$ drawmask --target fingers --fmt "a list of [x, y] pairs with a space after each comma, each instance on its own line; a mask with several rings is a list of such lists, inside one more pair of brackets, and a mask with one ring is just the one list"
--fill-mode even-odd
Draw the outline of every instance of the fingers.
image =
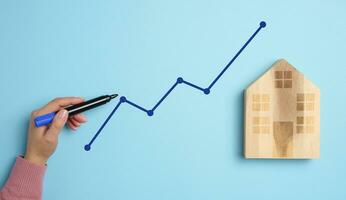
[[76, 121], [80, 123], [84, 123], [87, 122], [87, 118], [82, 114], [76, 114], [78, 115], [74, 115], [72, 118], [76, 120]]
[[49, 103], [39, 110], [37, 112], [38, 115], [47, 114], [45, 113], [54, 112], [60, 110], [60, 109], [69, 105], [72, 105], [80, 103], [84, 101], [84, 99], [79, 97], [66, 97], [62, 98], [57, 98], [50, 102]]
[[57, 140], [59, 134], [61, 130], [64, 126], [68, 118], [68, 113], [67, 111], [63, 109], [64, 110], [60, 110], [54, 118], [53, 121], [47, 131], [45, 135], [45, 137], [49, 138], [49, 141], [53, 141]]
[[81, 123], [80, 123], [74, 119], [73, 118], [71, 119], [68, 120], [77, 128], [80, 127]]
[[67, 123], [70, 128], [75, 131], [79, 127], [88, 120], [86, 118], [85, 116], [81, 114], [76, 114], [78, 115], [75, 115], [69, 118], [68, 123]]
[[77, 127], [70, 121], [67, 122], [68, 127], [74, 131], [75, 131], [79, 128]]

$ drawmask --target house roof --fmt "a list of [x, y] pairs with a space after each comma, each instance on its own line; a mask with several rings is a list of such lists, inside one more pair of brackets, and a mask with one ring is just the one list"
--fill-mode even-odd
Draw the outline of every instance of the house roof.
[[287, 61], [284, 59], [279, 59], [263, 74], [257, 79], [250, 84], [246, 89], [246, 90], [251, 88], [251, 87], [255, 85], [267, 76], [271, 76], [272, 72], [275, 71], [285, 71], [289, 70], [293, 72], [294, 72], [300, 76], [310, 85], [314, 88], [318, 90], [320, 89], [309, 79], [301, 72], [298, 70], [292, 65]]

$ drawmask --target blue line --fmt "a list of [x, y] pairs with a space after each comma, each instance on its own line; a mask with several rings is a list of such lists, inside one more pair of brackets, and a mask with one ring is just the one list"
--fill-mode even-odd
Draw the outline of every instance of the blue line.
[[174, 84], [165, 94], [158, 102], [152, 109], [153, 112], [163, 101], [173, 90], [178, 84], [178, 82], [175, 82]]
[[194, 88], [199, 90], [204, 91], [204, 89], [187, 81], [183, 80], [182, 83], [183, 83]]
[[147, 113], [148, 111], [148, 110], [132, 102], [128, 100], [126, 100], [125, 103], [129, 103], [128, 104], [133, 106], [134, 107], [138, 108], [139, 110], [143, 110], [142, 111]]
[[139, 105], [128, 100], [123, 96], [120, 99], [120, 100], [116, 106], [110, 114], [89, 143], [83, 147], [87, 151], [89, 151], [93, 143], [103, 129], [110, 119], [120, 106], [123, 103], [127, 103], [132, 106], [139, 109], [140, 110], [147, 113], [148, 116], [152, 116], [154, 111], [167, 97], [174, 89], [178, 84], [185, 84], [196, 89], [200, 90], [204, 92], [204, 94], [209, 94], [211, 89], [214, 85], [221, 77], [237, 58], [242, 52], [258, 33], [260, 30], [266, 26], [266, 22], [262, 21], [259, 27], [236, 54], [232, 59], [224, 68], [212, 82], [208, 87], [204, 89], [201, 87], [187, 81], [183, 80], [183, 78], [179, 77], [175, 83], [173, 85], [157, 103], [151, 110], [148, 110], [140, 106]]
[[92, 139], [89, 143], [90, 144], [85, 145], [84, 148], [87, 151], [89, 151], [91, 147], [92, 144], [98, 136], [102, 130], [105, 126], [116, 111], [120, 106], [122, 102], [123, 101], [119, 101], [115, 108], [114, 108], [105, 121], [99, 129]]
[[226, 71], [230, 66], [242, 52], [246, 47], [258, 33], [264, 26], [265, 28], [265, 24], [263, 25], [262, 26], [262, 21], [260, 26], [255, 32], [248, 40], [243, 46], [232, 59], [225, 67], [221, 72], [208, 87], [209, 91], [213, 86]]

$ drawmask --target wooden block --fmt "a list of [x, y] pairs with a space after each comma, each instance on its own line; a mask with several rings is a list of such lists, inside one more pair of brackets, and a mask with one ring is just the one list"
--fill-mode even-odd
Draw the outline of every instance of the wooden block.
[[317, 87], [301, 73], [297, 70], [284, 59], [280, 59], [264, 74], [245, 90], [244, 100], [245, 124], [244, 129], [245, 139], [244, 150], [246, 158], [269, 158], [292, 159], [308, 159], [319, 158], [320, 152], [320, 92], [318, 87]]

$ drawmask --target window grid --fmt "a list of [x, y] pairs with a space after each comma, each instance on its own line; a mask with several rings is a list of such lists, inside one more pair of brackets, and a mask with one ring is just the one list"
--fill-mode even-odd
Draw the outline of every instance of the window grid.
[[253, 96], [252, 110], [254, 111], [258, 111], [257, 112], [263, 111], [265, 112], [270, 110], [270, 98], [269, 94], [256, 94], [254, 95]]
[[298, 134], [302, 134], [306, 133], [309, 134], [314, 133], [314, 117], [312, 116], [308, 116], [302, 117], [304, 116], [298, 116], [297, 118], [296, 125], [297, 123], [296, 129], [296, 133]]
[[314, 111], [314, 106], [315, 98], [314, 94], [310, 93], [305, 94], [303, 93], [298, 93], [297, 96], [297, 111]]
[[269, 134], [270, 132], [270, 121], [269, 117], [253, 117], [252, 119], [253, 129], [252, 129], [254, 134]]
[[275, 88], [292, 88], [292, 71], [275, 71]]

